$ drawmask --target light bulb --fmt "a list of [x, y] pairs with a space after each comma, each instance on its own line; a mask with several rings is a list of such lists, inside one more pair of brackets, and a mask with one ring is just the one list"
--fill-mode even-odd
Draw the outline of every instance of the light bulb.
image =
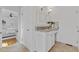
[[51, 7], [49, 10], [48, 8], [48, 12], [51, 12], [52, 11]]
[[52, 7], [48, 7], [48, 12], [49, 14], [52, 10]]

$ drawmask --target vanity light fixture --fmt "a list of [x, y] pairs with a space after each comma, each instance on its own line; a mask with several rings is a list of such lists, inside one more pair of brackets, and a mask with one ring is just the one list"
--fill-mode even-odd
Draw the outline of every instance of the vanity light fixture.
[[10, 13], [10, 17], [13, 17], [13, 15], [14, 14]]
[[47, 7], [48, 9], [48, 14], [52, 11], [52, 7]]
[[42, 12], [46, 7], [47, 9], [47, 6], [40, 6]]
[[42, 12], [43, 9], [43, 6], [40, 6]]

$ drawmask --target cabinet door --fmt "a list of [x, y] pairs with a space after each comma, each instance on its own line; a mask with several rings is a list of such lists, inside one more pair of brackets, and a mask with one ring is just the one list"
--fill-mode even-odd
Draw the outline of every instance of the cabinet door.
[[47, 51], [50, 49], [51, 45], [51, 38], [49, 33], [46, 33], [46, 41], [45, 45], [46, 43], [45, 47]]
[[55, 44], [54, 33], [50, 32], [46, 33], [46, 44], [45, 42], [46, 46], [46, 49], [47, 51]]
[[35, 45], [36, 47], [36, 51], [40, 52], [44, 52], [45, 50], [45, 33], [41, 32], [36, 32], [36, 38], [35, 36], [36, 45]]
[[52, 32], [50, 33], [51, 43], [51, 47], [50, 48], [54, 46], [56, 39], [56, 32]]

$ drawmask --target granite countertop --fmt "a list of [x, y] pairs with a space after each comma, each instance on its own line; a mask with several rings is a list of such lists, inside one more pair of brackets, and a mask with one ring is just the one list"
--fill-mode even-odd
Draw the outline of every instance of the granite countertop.
[[57, 31], [58, 29], [59, 28], [54, 28], [47, 26], [45, 27], [38, 27], [37, 26], [36, 31], [42, 32], [46, 32]]
[[42, 30], [38, 30], [41, 32], [46, 32], [57, 31], [54, 29], [46, 29]]

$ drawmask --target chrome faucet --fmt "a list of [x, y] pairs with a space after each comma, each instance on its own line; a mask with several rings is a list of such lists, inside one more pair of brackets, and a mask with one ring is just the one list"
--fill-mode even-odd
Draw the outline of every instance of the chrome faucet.
[[[49, 24], [49, 27], [53, 28], [55, 24], [55, 22], [51, 22], [49, 21], [49, 22], [47, 22]], [[53, 26], [53, 27], [52, 26]]]

